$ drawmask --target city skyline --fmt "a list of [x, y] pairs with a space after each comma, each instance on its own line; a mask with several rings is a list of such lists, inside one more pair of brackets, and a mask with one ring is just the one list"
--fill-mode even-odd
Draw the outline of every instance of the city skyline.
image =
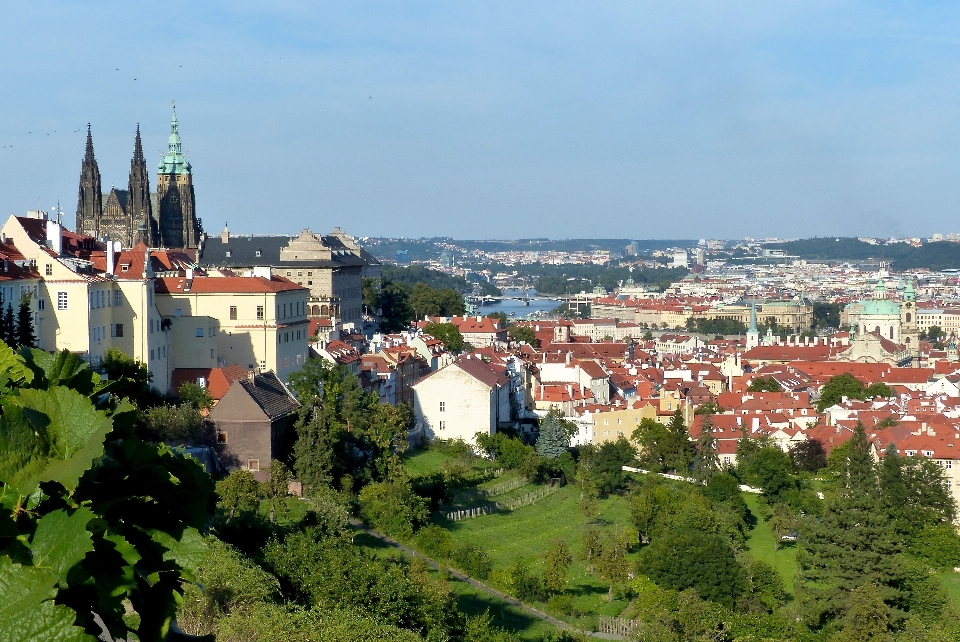
[[7, 213], [60, 206], [72, 220], [87, 122], [91, 122], [105, 185], [124, 186], [131, 138], [139, 122], [148, 164], [164, 147], [171, 100], [177, 99], [185, 151], [197, 169], [198, 211], [210, 235], [227, 223], [239, 232], [292, 234], [306, 227], [324, 231], [342, 223], [361, 236], [484, 238], [801, 238], [817, 236], [923, 237], [953, 231], [960, 142], [953, 88], [960, 70], [960, 50], [953, 35], [959, 10], [946, 4], [913, 9], [824, 2], [769, 7], [743, 3], [719, 8], [706, 4], [672, 8], [611, 3], [600, 7], [490, 4], [338, 7], [300, 4], [187, 7], [173, 20], [158, 20], [153, 9], [106, 3], [93, 8], [51, 2], [10, 8], [1, 68], [7, 87], [0, 106], [6, 124], [0, 140], [0, 205]]

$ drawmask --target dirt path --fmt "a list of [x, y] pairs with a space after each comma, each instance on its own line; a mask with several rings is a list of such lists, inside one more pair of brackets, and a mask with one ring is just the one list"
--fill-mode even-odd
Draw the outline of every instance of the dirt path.
[[[558, 628], [577, 632], [594, 639], [620, 640], [626, 639], [621, 636], [606, 633], [582, 631], [573, 627], [568, 623], [558, 620], [539, 610], [525, 604], [515, 598], [490, 587], [475, 579], [451, 568], [445, 567], [453, 577], [483, 591], [493, 595], [535, 617], [551, 624]], [[437, 569], [441, 566], [434, 560], [419, 553], [399, 542], [370, 528], [361, 522], [351, 519], [351, 525], [360, 530], [409, 556], [420, 558], [433, 568]]]

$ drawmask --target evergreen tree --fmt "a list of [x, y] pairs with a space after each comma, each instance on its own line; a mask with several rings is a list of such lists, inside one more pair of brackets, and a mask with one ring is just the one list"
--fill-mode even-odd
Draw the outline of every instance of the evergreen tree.
[[535, 445], [537, 455], [549, 459], [556, 459], [569, 449], [569, 437], [560, 421], [560, 411], [551, 410], [544, 419], [540, 427], [539, 435]]
[[6, 325], [4, 322], [4, 306], [5, 300], [1, 293], [0, 296], [0, 341], [2, 341], [9, 346], [14, 347], [15, 337], [11, 337], [6, 330]]
[[20, 301], [17, 317], [17, 345], [27, 347], [36, 347], [36, 339], [33, 327], [33, 315], [30, 309], [30, 304], [31, 296], [27, 292]]
[[6, 310], [2, 316], [2, 324], [4, 339], [10, 347], [16, 348], [16, 341], [17, 337], [14, 312], [13, 313], [12, 304], [8, 303]]
[[810, 616], [809, 625], [817, 627], [843, 616], [852, 592], [866, 584], [874, 584], [882, 600], [887, 606], [891, 618], [898, 619], [906, 597], [901, 589], [907, 578], [899, 556], [902, 549], [902, 541], [882, 505], [879, 488], [863, 426], [858, 424], [843, 466], [839, 488], [828, 498], [822, 519], [806, 519], [802, 530], [799, 585], [801, 596]]
[[674, 413], [667, 427], [668, 440], [663, 449], [664, 465], [669, 470], [674, 470], [681, 474], [686, 473], [693, 461], [695, 445], [690, 441], [689, 434], [685, 424], [682, 408], [678, 408]]
[[708, 483], [710, 479], [719, 469], [719, 459], [714, 439], [711, 415], [705, 415], [701, 421], [701, 432], [697, 441], [692, 474], [696, 480], [704, 484]]

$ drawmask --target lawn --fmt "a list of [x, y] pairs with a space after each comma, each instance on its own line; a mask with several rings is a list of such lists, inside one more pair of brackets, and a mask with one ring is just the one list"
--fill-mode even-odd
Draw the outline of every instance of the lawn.
[[403, 453], [401, 460], [404, 469], [408, 475], [413, 476], [421, 475], [431, 473], [440, 470], [445, 462], [456, 460], [456, 458], [439, 450], [431, 448], [427, 449], [419, 448]]
[[[444, 524], [450, 529], [455, 541], [478, 544], [490, 554], [495, 570], [510, 567], [518, 558], [527, 561], [536, 573], [542, 572], [541, 555], [558, 538], [566, 541], [575, 559], [569, 574], [568, 591], [572, 597], [574, 611], [587, 614], [580, 618], [560, 613], [551, 612], [556, 617], [569, 621], [577, 627], [590, 630], [595, 624], [597, 614], [618, 616], [627, 605], [626, 600], [607, 601], [607, 586], [591, 574], [579, 559], [584, 519], [578, 506], [579, 491], [571, 485], [535, 504], [512, 511]], [[627, 525], [629, 521], [629, 509], [625, 498], [613, 496], [600, 502], [600, 526]], [[538, 608], [549, 612], [545, 604], [534, 604]]]
[[[779, 550], [774, 550], [775, 537], [766, 521], [759, 520], [748, 533], [747, 548], [754, 559], [765, 561], [773, 566], [780, 574], [788, 592], [793, 593], [794, 577], [797, 567], [796, 561], [797, 549], [795, 544], [781, 546]], [[758, 504], [759, 500], [758, 496], [750, 493], [744, 493], [744, 498], [752, 513], [756, 516], [761, 514]]]
[[940, 577], [946, 590], [948, 595], [954, 606], [960, 608], [960, 573], [953, 572], [941, 573]]

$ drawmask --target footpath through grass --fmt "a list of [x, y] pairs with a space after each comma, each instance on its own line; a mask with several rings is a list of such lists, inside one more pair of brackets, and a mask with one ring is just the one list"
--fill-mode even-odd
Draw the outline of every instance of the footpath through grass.
[[797, 551], [796, 544], [782, 545], [779, 550], [775, 550], [775, 537], [768, 523], [760, 517], [761, 513], [758, 496], [750, 493], [744, 493], [743, 496], [749, 509], [758, 520], [748, 533], [747, 544], [747, 549], [754, 559], [767, 562], [779, 572], [784, 582], [785, 588], [792, 594], [794, 590], [794, 578], [797, 568]]

